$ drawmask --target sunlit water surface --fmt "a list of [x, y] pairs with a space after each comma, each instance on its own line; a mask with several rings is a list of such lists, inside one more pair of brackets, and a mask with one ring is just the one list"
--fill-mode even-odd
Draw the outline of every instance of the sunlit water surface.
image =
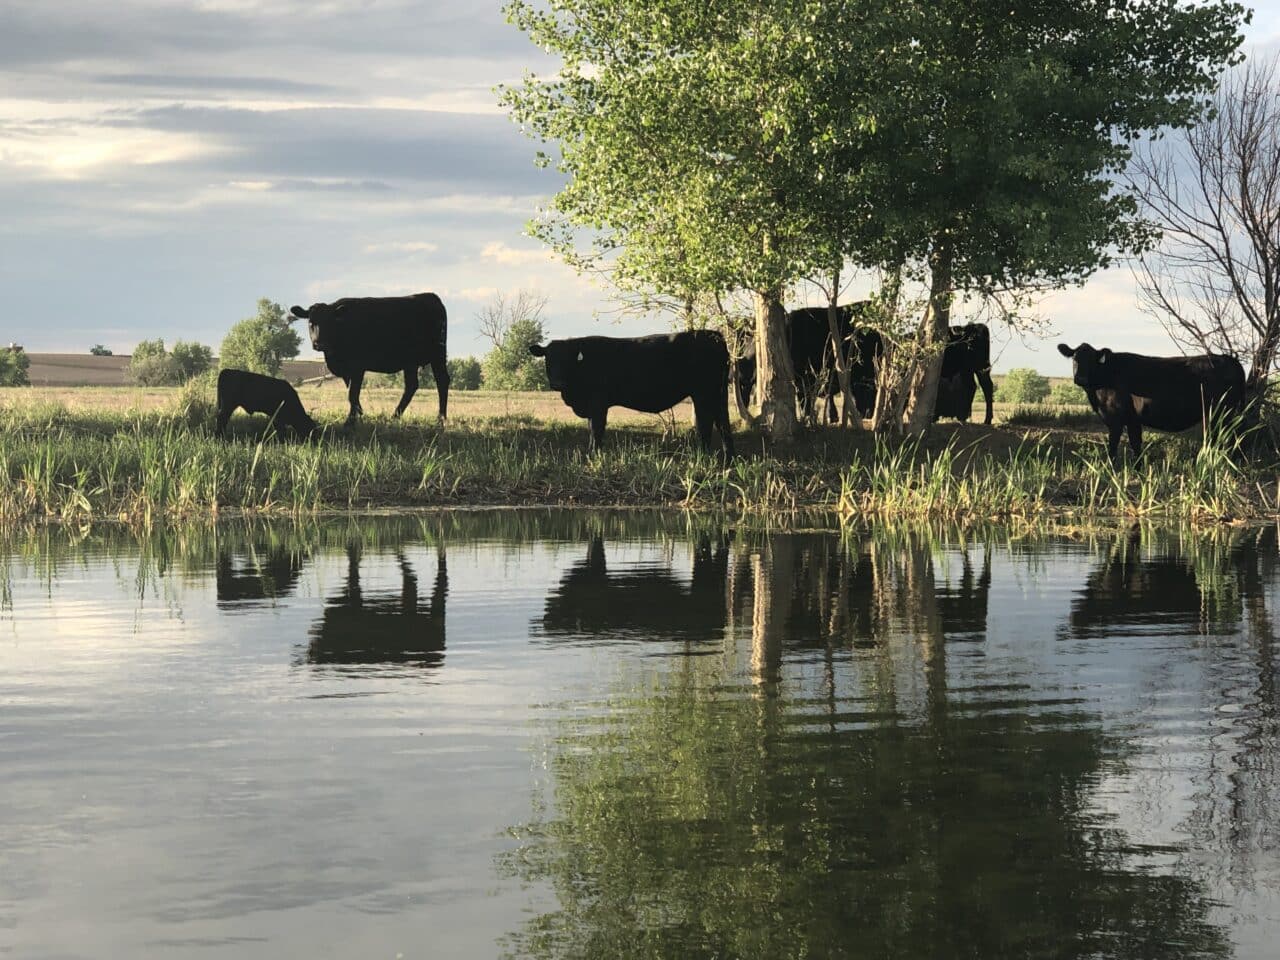
[[1135, 528], [1084, 540], [940, 530], [756, 533], [677, 516], [554, 512], [483, 513], [183, 530], [145, 538], [103, 529], [81, 541], [54, 529], [0, 542], [0, 953], [24, 958], [185, 957], [1275, 957], [1280, 937], [1278, 699], [1273, 615], [1280, 580], [1275, 531], [1164, 532]]

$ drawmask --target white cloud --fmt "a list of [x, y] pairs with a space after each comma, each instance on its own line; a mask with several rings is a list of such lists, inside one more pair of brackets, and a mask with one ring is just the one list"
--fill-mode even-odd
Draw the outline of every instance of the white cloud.
[[366, 244], [362, 251], [368, 254], [397, 253], [411, 254], [418, 253], [433, 253], [440, 249], [439, 244], [423, 241], [392, 241]]
[[529, 264], [551, 262], [553, 258], [549, 251], [542, 248], [533, 249], [527, 248], [522, 249], [514, 248], [502, 241], [493, 241], [486, 244], [481, 252], [481, 258], [505, 265], [525, 265]]

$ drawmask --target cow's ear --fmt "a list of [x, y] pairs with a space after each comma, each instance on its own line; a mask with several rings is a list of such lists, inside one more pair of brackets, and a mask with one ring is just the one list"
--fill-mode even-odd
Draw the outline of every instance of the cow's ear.
[[306, 319], [309, 317], [309, 310], [297, 305], [295, 305], [290, 308], [290, 312], [295, 318]]
[[533, 356], [538, 357], [542, 357], [546, 355], [546, 347], [537, 343], [529, 345], [528, 352]]
[[1065, 357], [1071, 358], [1074, 355], [1075, 351], [1066, 344], [1064, 342], [1057, 345], [1058, 352]]

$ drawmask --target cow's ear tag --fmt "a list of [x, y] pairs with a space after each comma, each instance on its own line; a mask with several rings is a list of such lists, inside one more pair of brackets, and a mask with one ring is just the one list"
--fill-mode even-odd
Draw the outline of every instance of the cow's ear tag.
[[1105, 364], [1107, 360], [1107, 354], [1103, 354], [1099, 357], [1098, 362], [1100, 364]]
[[577, 360], [578, 362], [582, 362], [584, 358], [583, 353], [580, 351], [577, 356]]

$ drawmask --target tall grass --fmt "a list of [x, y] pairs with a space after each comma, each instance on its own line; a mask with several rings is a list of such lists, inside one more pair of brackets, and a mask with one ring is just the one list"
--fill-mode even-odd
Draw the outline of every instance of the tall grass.
[[238, 514], [295, 516], [388, 507], [557, 504], [671, 505], [761, 515], [816, 508], [844, 514], [959, 519], [1035, 518], [1050, 513], [1215, 519], [1278, 512], [1277, 473], [1248, 465], [1234, 440], [1213, 435], [1205, 443], [1179, 438], [1152, 443], [1143, 461], [1111, 465], [1099, 440], [1050, 432], [1015, 434], [967, 428], [950, 440], [890, 440], [856, 432], [819, 431], [785, 455], [766, 452], [754, 433], [737, 438], [742, 456], [730, 462], [698, 451], [689, 433], [669, 438], [641, 428], [612, 429], [603, 452], [587, 453], [585, 427], [519, 417], [460, 420], [441, 433], [431, 421], [395, 421], [376, 416], [348, 431], [335, 420], [312, 442], [283, 442], [264, 430], [264, 418], [236, 417], [227, 441], [211, 436], [212, 405], [197, 391], [165, 412], [72, 415], [52, 404], [0, 408], [0, 522], [54, 517], [73, 523], [115, 518], [146, 526], [165, 519]]

